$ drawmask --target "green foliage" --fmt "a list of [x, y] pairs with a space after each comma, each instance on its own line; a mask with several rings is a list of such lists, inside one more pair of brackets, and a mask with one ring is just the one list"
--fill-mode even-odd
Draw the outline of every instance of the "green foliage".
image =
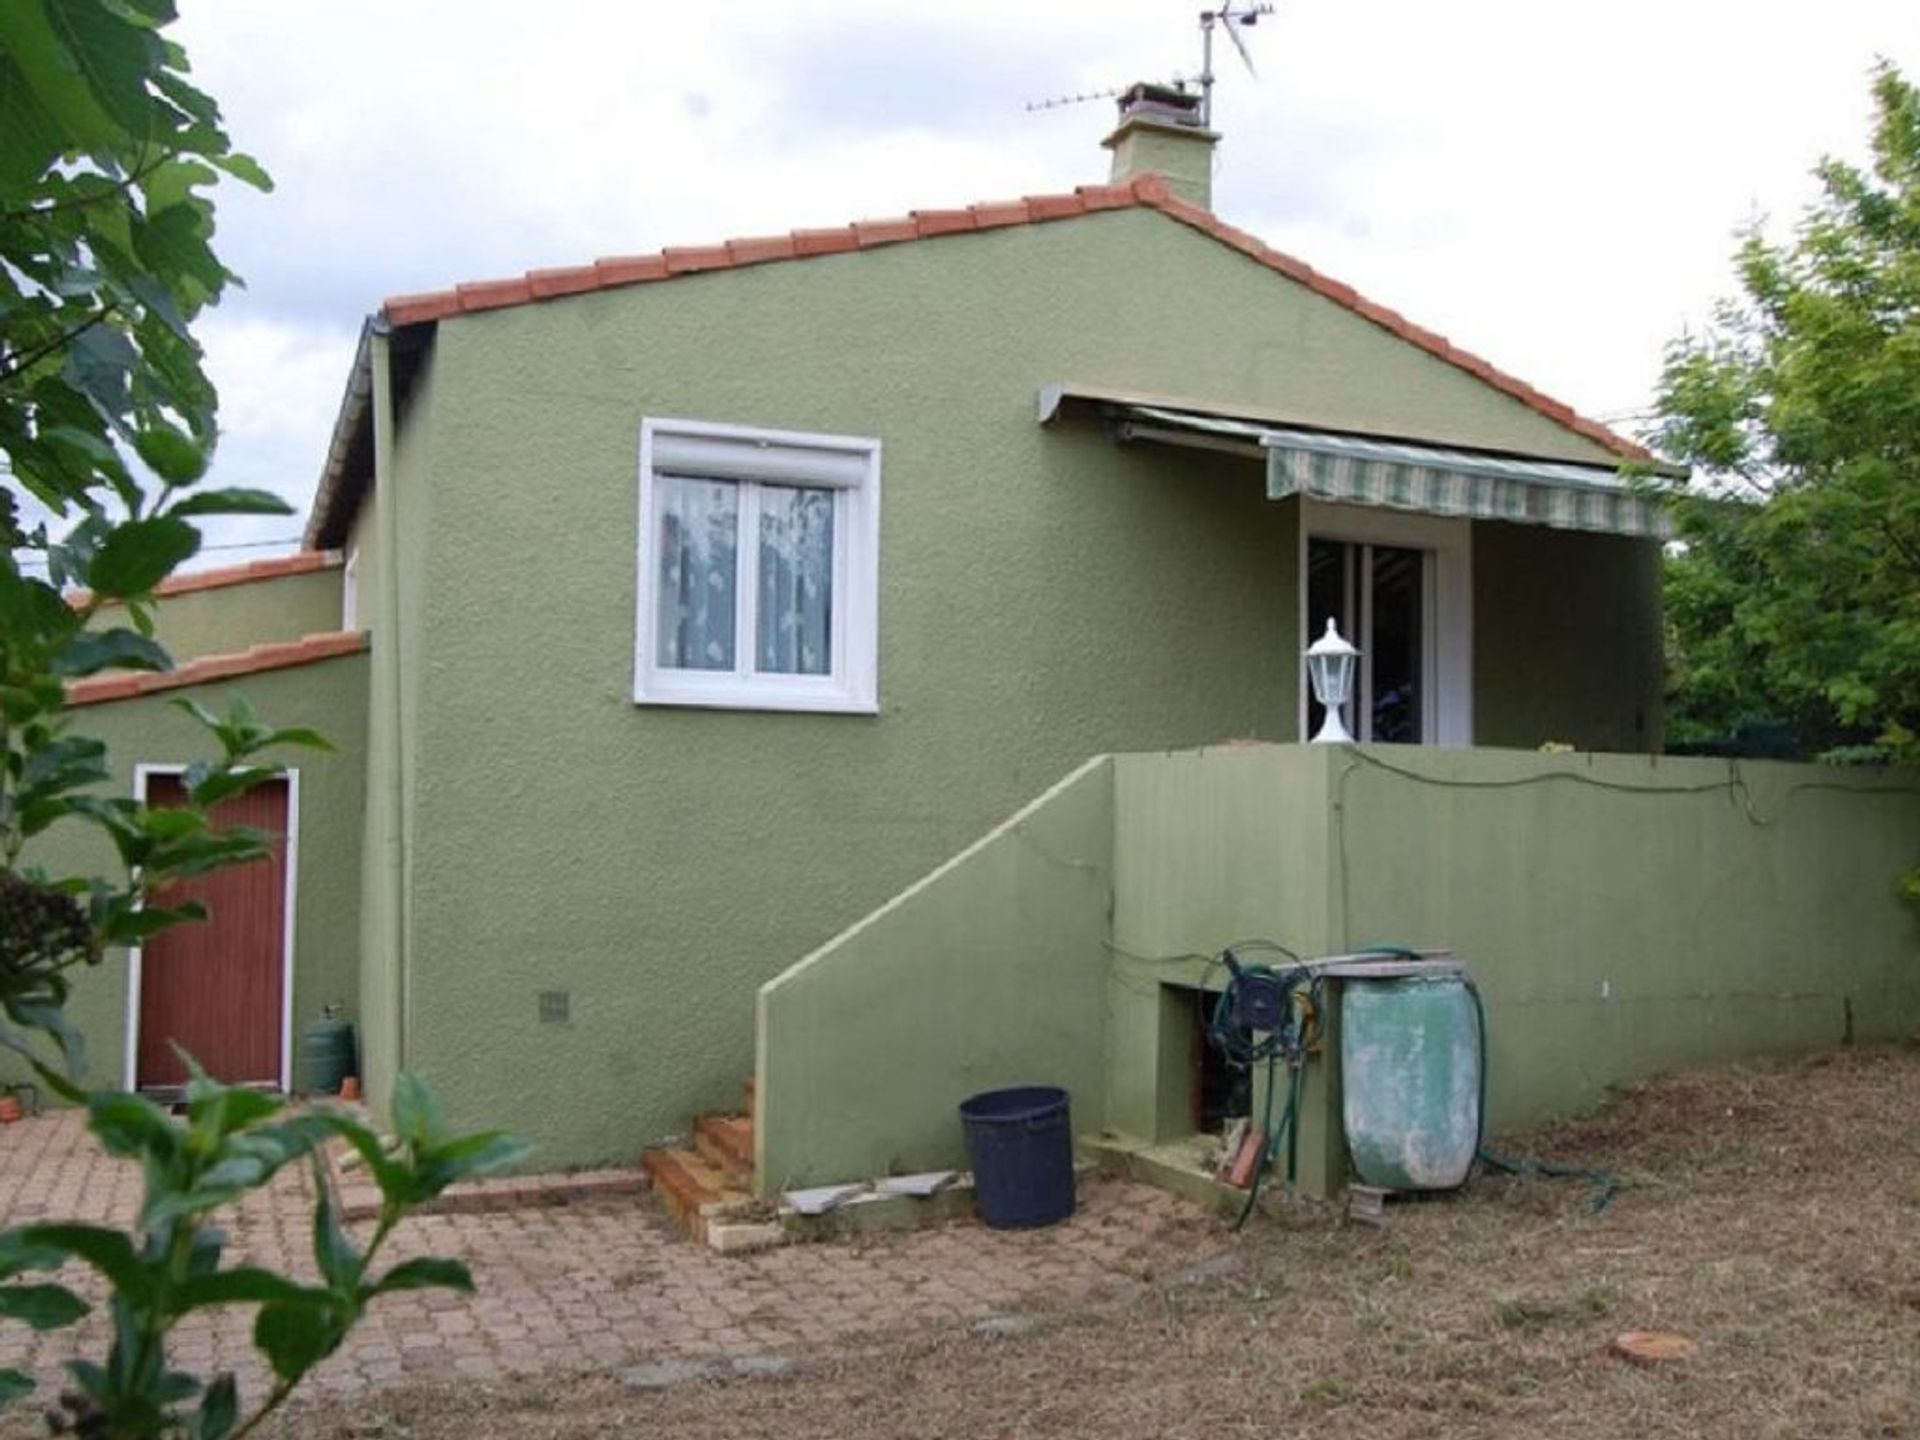
[[1720, 306], [1710, 332], [1670, 346], [1659, 391], [1656, 445], [1697, 468], [1705, 484], [1673, 495], [1681, 546], [1668, 562], [1667, 595], [1674, 682], [1671, 741], [1771, 728], [1803, 755], [1865, 745], [1882, 758], [1913, 756], [1920, 727], [1920, 94], [1891, 65], [1882, 65], [1872, 86], [1878, 111], [1870, 172], [1830, 159], [1817, 170], [1823, 193], [1784, 245], [1750, 232], [1738, 252], [1742, 298]]
[[[189, 325], [235, 279], [214, 256], [211, 187], [223, 173], [264, 190], [265, 172], [230, 148], [214, 102], [188, 82], [185, 55], [160, 32], [174, 16], [172, 0], [0, 0], [0, 644], [0, 1013], [0, 1044], [21, 1052], [53, 1094], [84, 1106], [101, 1148], [141, 1165], [144, 1202], [131, 1229], [54, 1221], [0, 1232], [0, 1320], [57, 1330], [87, 1314], [87, 1302], [46, 1272], [84, 1265], [111, 1293], [106, 1361], [76, 1360], [53, 1428], [91, 1437], [242, 1437], [273, 1411], [381, 1294], [424, 1287], [471, 1288], [463, 1266], [423, 1257], [380, 1270], [375, 1261], [395, 1224], [452, 1183], [519, 1160], [524, 1148], [503, 1134], [450, 1135], [422, 1086], [403, 1077], [394, 1106], [401, 1134], [390, 1146], [351, 1116], [222, 1086], [195, 1071], [182, 1118], [137, 1095], [82, 1090], [83, 1049], [65, 1014], [72, 968], [206, 914], [198, 903], [168, 899], [171, 883], [264, 855], [274, 836], [214, 824], [211, 809], [282, 771], [272, 751], [326, 745], [312, 730], [268, 726], [240, 699], [223, 716], [189, 700], [177, 703], [205, 729], [217, 753], [185, 772], [185, 804], [158, 809], [101, 792], [110, 775], [104, 744], [73, 729], [66, 684], [112, 668], [167, 670], [172, 661], [151, 636], [153, 591], [199, 549], [201, 516], [288, 512], [276, 495], [202, 487], [215, 439], [215, 396]], [[216, 1214], [302, 1160], [313, 1166], [315, 1284], [224, 1260]], [[171, 1367], [167, 1346], [177, 1324], [199, 1310], [257, 1306], [254, 1340], [275, 1381], [247, 1419], [231, 1373], [207, 1379]], [[58, 823], [95, 826], [113, 846], [118, 875], [50, 876], [24, 863], [28, 842]], [[319, 1149], [337, 1142], [361, 1157], [383, 1194], [379, 1219], [363, 1245], [341, 1226]], [[31, 1392], [29, 1376], [0, 1368], [0, 1405]], [[64, 1074], [29, 1043], [36, 1032], [59, 1046]], [[55, 517], [54, 528], [24, 520], [27, 496]], [[126, 624], [103, 623], [109, 603]]]
[[[290, 1111], [276, 1098], [220, 1085], [195, 1071], [181, 1118], [138, 1095], [100, 1093], [87, 1097], [90, 1129], [106, 1152], [138, 1162], [144, 1175], [144, 1201], [132, 1233], [92, 1224], [36, 1223], [0, 1233], [0, 1315], [43, 1330], [72, 1325], [89, 1312], [89, 1305], [65, 1285], [20, 1277], [77, 1263], [95, 1271], [111, 1290], [111, 1343], [105, 1364], [75, 1361], [61, 1423], [78, 1433], [118, 1437], [195, 1436], [214, 1440], [242, 1433], [277, 1406], [313, 1366], [336, 1350], [359, 1317], [381, 1295], [420, 1287], [471, 1290], [471, 1278], [459, 1262], [421, 1257], [382, 1270], [375, 1262], [397, 1222], [451, 1184], [518, 1161], [525, 1147], [497, 1132], [455, 1137], [427, 1126], [402, 1134], [392, 1149], [350, 1114], [324, 1109]], [[226, 1237], [212, 1222], [219, 1211], [303, 1159], [310, 1165], [316, 1199], [312, 1241], [317, 1283], [295, 1280], [252, 1265], [223, 1265]], [[243, 1425], [237, 1386], [229, 1373], [209, 1380], [172, 1368], [167, 1352], [174, 1329], [190, 1314], [237, 1305], [258, 1306], [253, 1339], [271, 1367], [275, 1384]], [[380, 1162], [371, 1170], [382, 1192], [382, 1210], [364, 1245], [342, 1227], [321, 1149], [334, 1140]], [[415, 1115], [425, 1093], [409, 1076], [401, 1080]], [[24, 1393], [24, 1377], [0, 1378], [0, 1395]]]
[[[139, 526], [89, 535], [101, 553], [67, 555], [53, 582], [81, 581], [110, 596], [140, 596], [198, 546], [193, 527], [165, 521], [166, 503], [205, 474], [215, 436], [215, 393], [203, 370], [190, 322], [235, 279], [213, 252], [213, 203], [207, 192], [224, 174], [263, 190], [270, 184], [257, 163], [233, 152], [214, 102], [189, 82], [185, 54], [161, 32], [175, 12], [171, 0], [13, 0], [0, 8], [0, 255], [0, 445], [16, 482], [59, 515], [97, 510], [103, 483]], [[261, 497], [241, 491], [224, 507], [209, 494], [197, 495], [189, 515], [255, 507]], [[136, 463], [160, 483], [157, 506], [140, 484]], [[0, 509], [0, 531], [13, 518]]]

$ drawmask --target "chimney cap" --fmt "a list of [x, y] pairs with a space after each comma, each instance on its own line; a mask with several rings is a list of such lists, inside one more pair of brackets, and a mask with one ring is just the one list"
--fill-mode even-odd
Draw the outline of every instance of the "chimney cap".
[[1117, 101], [1121, 121], [1139, 118], [1198, 129], [1206, 128], [1202, 117], [1202, 96], [1178, 83], [1137, 82], [1121, 93]]

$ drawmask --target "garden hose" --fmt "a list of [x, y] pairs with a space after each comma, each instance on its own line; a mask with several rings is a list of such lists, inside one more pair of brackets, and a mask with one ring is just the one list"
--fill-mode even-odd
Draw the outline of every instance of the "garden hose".
[[[1286, 1145], [1286, 1179], [1291, 1185], [1297, 1176], [1297, 1131], [1305, 1058], [1317, 1032], [1316, 996], [1321, 981], [1299, 957], [1277, 945], [1263, 944], [1293, 961], [1284, 967], [1241, 963], [1234, 947], [1228, 947], [1218, 958], [1230, 975], [1216, 999], [1207, 1027], [1208, 1038], [1230, 1065], [1248, 1070], [1264, 1062], [1267, 1080], [1260, 1135], [1248, 1196], [1233, 1228], [1240, 1229], [1256, 1207], [1266, 1173], [1283, 1140]], [[1279, 1067], [1284, 1062], [1289, 1072], [1287, 1095], [1276, 1122], [1274, 1111]], [[1237, 948], [1257, 948], [1251, 941]]]

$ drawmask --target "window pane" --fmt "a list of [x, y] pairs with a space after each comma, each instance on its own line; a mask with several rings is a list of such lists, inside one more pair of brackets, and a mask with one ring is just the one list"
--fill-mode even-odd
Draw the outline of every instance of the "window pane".
[[834, 545], [834, 493], [830, 490], [768, 485], [761, 487], [760, 502], [756, 669], [763, 673], [826, 675], [832, 670], [831, 628]]
[[[1357, 635], [1349, 601], [1349, 569], [1354, 564], [1356, 547], [1337, 541], [1310, 539], [1308, 547], [1307, 624], [1306, 642], [1309, 646], [1322, 637], [1329, 619], [1334, 621], [1340, 633], [1352, 644], [1365, 644]], [[1314, 697], [1302, 665], [1302, 684], [1307, 686], [1308, 729], [1305, 739], [1317, 734], [1324, 720], [1325, 709]], [[1345, 709], [1351, 731], [1352, 701]]]
[[1372, 672], [1372, 739], [1379, 742], [1421, 744], [1424, 678], [1421, 672], [1423, 647], [1424, 551], [1376, 546], [1372, 548], [1372, 630], [1367, 660]]
[[666, 668], [697, 670], [732, 670], [735, 666], [735, 622], [738, 552], [739, 485], [730, 483], [661, 475], [655, 489], [659, 521], [656, 662]]

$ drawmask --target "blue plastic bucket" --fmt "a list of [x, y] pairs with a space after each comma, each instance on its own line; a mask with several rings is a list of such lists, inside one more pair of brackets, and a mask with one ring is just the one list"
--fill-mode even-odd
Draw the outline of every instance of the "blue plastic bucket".
[[1075, 1206], [1073, 1153], [1069, 1093], [1056, 1087], [1030, 1086], [983, 1092], [964, 1101], [959, 1108], [974, 1176], [976, 1200], [986, 1225], [1002, 1229], [1031, 1228], [1057, 1223], [1071, 1215]]

